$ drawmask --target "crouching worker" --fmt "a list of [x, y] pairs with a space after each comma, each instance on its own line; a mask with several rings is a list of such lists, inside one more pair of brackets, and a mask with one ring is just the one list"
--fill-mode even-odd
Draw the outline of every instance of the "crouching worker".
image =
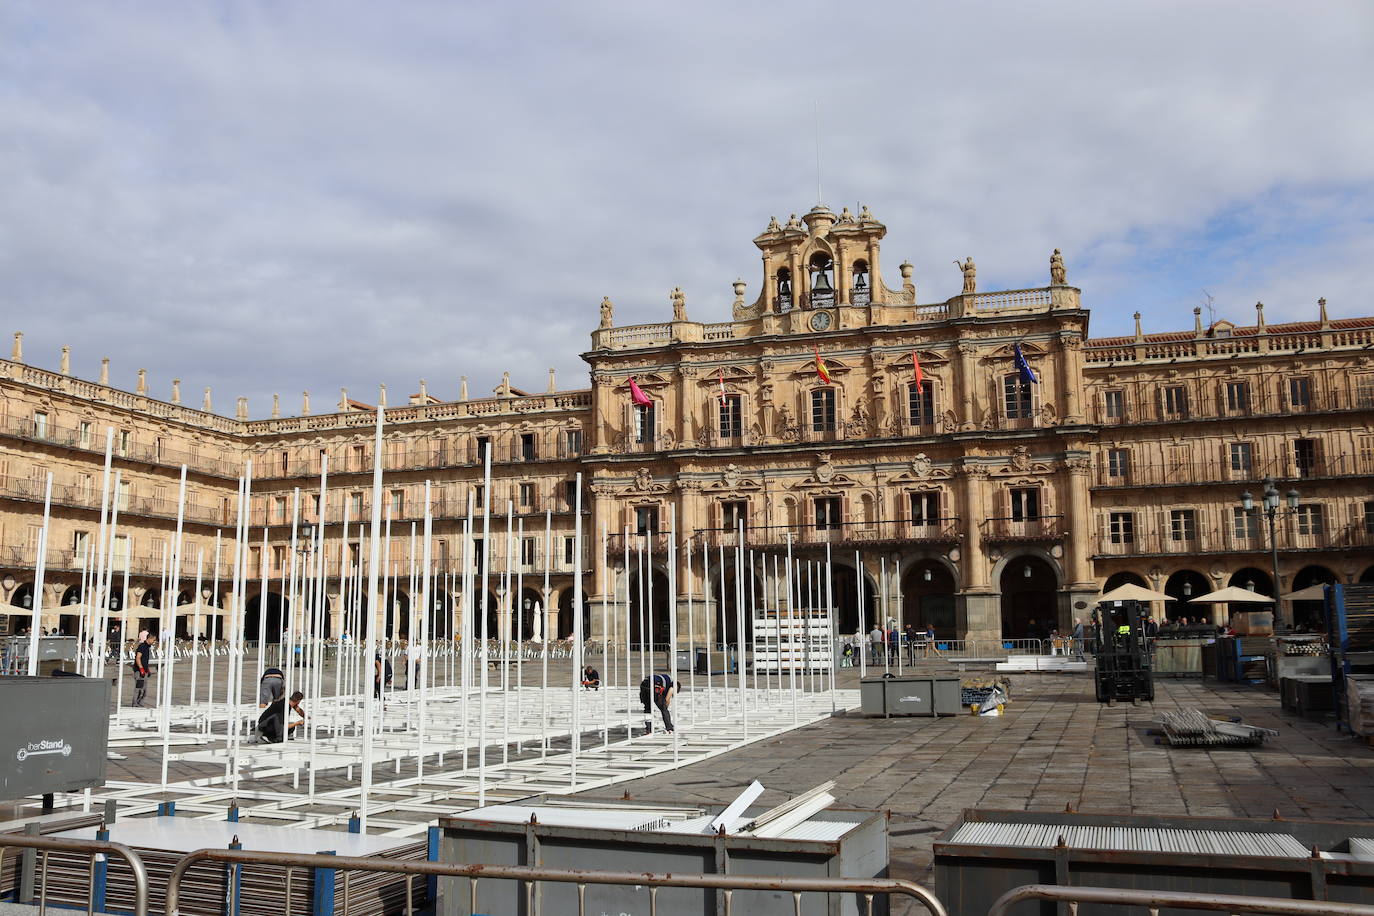
[[304, 697], [303, 692], [295, 691], [290, 696], [290, 708], [294, 720], [287, 724], [286, 701], [280, 697], [267, 706], [258, 720], [257, 729], [262, 741], [269, 743], [282, 743], [290, 732], [291, 733], [305, 722], [305, 713], [300, 704]]
[[669, 708], [675, 692], [675, 685], [671, 677], [665, 674], [657, 674], [643, 680], [640, 685], [640, 698], [646, 718], [646, 729], [652, 732], [652, 719], [651, 698], [653, 706], [657, 707], [662, 717], [665, 731], [672, 734], [674, 728]]
[[585, 689], [599, 689], [600, 683], [600, 676], [598, 670], [591, 666], [585, 666], [582, 673], [581, 684]]

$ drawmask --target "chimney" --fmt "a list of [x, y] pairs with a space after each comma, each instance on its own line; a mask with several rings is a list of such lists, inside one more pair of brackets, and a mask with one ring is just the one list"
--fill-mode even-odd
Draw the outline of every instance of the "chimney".
[[460, 377], [460, 401], [466, 401], [469, 399], [467, 379], [466, 375]]
[[1266, 330], [1266, 325], [1264, 313], [1264, 305], [1262, 301], [1256, 303], [1257, 319], [1257, 327], [1262, 331]]
[[181, 378], [174, 378], [172, 381], [172, 390], [171, 403], [181, 405]]
[[274, 393], [273, 396], [271, 414], [271, 418], [274, 419], [280, 418], [280, 398], [279, 394]]
[[61, 349], [60, 365], [59, 370], [61, 375], [70, 375], [70, 347], [64, 345]]
[[109, 387], [109, 370], [110, 358], [106, 357], [101, 360], [101, 369], [99, 379], [99, 385]]
[[551, 367], [549, 370], [548, 393], [550, 394], [554, 394], [556, 390], [556, 378], [555, 369]]
[[11, 359], [15, 363], [23, 363], [23, 350], [22, 346], [23, 336], [23, 332], [15, 332]]
[[245, 421], [248, 419], [248, 399], [245, 397], [238, 397], [236, 403], [236, 420]]
[[349, 409], [348, 404], [348, 396], [346, 387], [340, 387], [340, 400], [337, 406], [339, 411], [346, 411]]
[[420, 403], [423, 404], [428, 402], [427, 388], [427, 384], [425, 379], [421, 377], [419, 389]]
[[1134, 313], [1135, 327], [1135, 338], [1138, 342], [1143, 340], [1143, 335], [1141, 321], [1141, 313], [1138, 311]]
[[1323, 329], [1329, 328], [1329, 320], [1327, 310], [1327, 300], [1323, 297], [1318, 299], [1320, 327]]
[[136, 394], [146, 396], [147, 392], [147, 368], [140, 368], [138, 371], [138, 379], [136, 387]]
[[1195, 317], [1195, 336], [1199, 338], [1203, 337], [1204, 332], [1201, 317], [1202, 310], [1200, 306], [1193, 309], [1193, 313]]
[[386, 385], [382, 383], [379, 387], [379, 407], [387, 407], [387, 402]]
[[310, 394], [308, 390], [304, 390], [303, 393], [303, 397], [302, 416], [310, 416], [311, 412], [310, 399]]

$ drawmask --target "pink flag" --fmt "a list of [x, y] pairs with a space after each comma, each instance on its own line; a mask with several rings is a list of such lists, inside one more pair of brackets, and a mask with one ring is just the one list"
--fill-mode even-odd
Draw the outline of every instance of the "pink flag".
[[653, 402], [639, 387], [632, 376], [628, 380], [631, 395], [632, 403], [637, 406], [651, 406]]

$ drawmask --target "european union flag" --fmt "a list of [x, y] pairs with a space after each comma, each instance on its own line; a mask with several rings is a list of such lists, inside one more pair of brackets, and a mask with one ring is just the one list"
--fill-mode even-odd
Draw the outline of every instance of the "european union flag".
[[1019, 342], [1014, 345], [1014, 361], [1022, 379], [1028, 383], [1033, 384], [1038, 383], [1039, 379], [1034, 371], [1029, 365], [1020, 347]]

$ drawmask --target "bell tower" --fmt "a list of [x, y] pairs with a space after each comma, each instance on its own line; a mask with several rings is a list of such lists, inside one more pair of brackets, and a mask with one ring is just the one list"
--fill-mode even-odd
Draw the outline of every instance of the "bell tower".
[[794, 213], [783, 225], [774, 218], [754, 242], [763, 253], [762, 313], [783, 314], [795, 309], [810, 310], [838, 307], [865, 307], [875, 304], [906, 301], [905, 292], [890, 291], [879, 280], [879, 248], [887, 229], [864, 206], [856, 217], [846, 206], [838, 216], [823, 204], [818, 204], [799, 219]]

